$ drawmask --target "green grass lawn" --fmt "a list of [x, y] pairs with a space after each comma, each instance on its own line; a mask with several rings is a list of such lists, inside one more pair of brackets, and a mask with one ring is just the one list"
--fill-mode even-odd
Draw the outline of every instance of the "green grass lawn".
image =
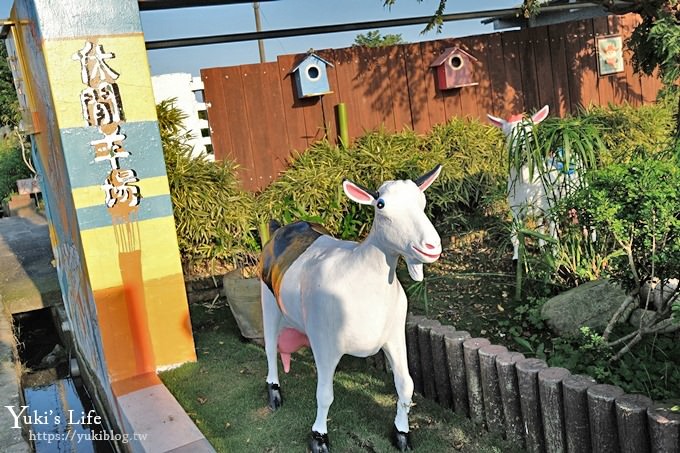
[[[274, 413], [268, 409], [265, 383], [266, 361], [263, 347], [242, 340], [229, 310], [220, 300], [214, 307], [192, 305], [191, 309], [198, 361], [161, 374], [161, 378], [218, 452], [306, 452], [307, 439], [316, 413], [315, 397], [316, 375], [310, 350], [294, 355], [290, 374], [280, 374], [284, 406]], [[396, 410], [396, 397], [391, 375], [368, 367], [365, 360], [346, 357], [340, 363], [334, 379], [335, 400], [330, 410], [328, 423], [331, 448], [336, 452], [388, 452], [397, 451], [391, 446], [389, 435]], [[521, 451], [501, 439], [492, 436], [466, 419], [416, 395], [410, 418], [413, 446], [419, 452], [506, 452]]]

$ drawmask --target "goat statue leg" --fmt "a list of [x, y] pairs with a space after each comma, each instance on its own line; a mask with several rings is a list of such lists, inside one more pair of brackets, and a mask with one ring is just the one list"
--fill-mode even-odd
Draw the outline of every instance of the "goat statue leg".
[[282, 315], [274, 296], [265, 283], [261, 283], [261, 296], [265, 350], [267, 358], [268, 372], [266, 380], [268, 393], [268, 405], [273, 410], [278, 409], [282, 404], [282, 397], [279, 383], [277, 359], [277, 345]]
[[390, 340], [383, 348], [383, 349], [393, 371], [396, 390], [398, 395], [397, 410], [394, 423], [393, 438], [393, 443], [400, 451], [411, 450], [412, 448], [410, 440], [408, 416], [412, 402], [412, 397], [414, 389], [413, 381], [409, 373], [404, 332], [400, 330], [394, 339]]
[[[314, 354], [317, 371], [317, 414], [315, 422], [312, 427], [312, 432], [309, 444], [310, 449], [312, 453], [330, 453], [330, 448], [327, 427], [327, 418], [329, 410], [334, 398], [333, 387], [333, 376], [340, 357], [335, 357], [331, 354]], [[311, 349], [314, 351], [313, 344]]]

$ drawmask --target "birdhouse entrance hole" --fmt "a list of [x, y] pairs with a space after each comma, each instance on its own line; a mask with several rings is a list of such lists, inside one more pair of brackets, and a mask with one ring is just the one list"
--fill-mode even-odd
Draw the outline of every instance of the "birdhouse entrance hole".
[[319, 79], [321, 74], [320, 68], [316, 65], [312, 64], [313, 65], [309, 65], [306, 69], [306, 74], [308, 79], [312, 81], [315, 81]]
[[459, 55], [455, 55], [450, 58], [449, 63], [454, 70], [458, 70], [458, 69], [462, 68], [464, 63], [462, 58]]

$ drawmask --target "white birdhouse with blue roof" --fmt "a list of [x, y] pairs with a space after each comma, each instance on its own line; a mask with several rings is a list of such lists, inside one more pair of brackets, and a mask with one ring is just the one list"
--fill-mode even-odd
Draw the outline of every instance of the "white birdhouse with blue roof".
[[305, 98], [319, 96], [326, 94], [331, 93], [327, 70], [328, 66], [333, 67], [331, 63], [312, 52], [311, 52], [297, 65], [290, 72], [295, 78], [298, 98]]

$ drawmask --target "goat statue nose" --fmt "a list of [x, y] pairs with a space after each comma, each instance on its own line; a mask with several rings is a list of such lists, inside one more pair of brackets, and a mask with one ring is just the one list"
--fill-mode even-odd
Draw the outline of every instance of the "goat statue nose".
[[431, 250], [436, 248], [436, 246], [430, 243], [426, 243], [425, 246], [427, 249]]

